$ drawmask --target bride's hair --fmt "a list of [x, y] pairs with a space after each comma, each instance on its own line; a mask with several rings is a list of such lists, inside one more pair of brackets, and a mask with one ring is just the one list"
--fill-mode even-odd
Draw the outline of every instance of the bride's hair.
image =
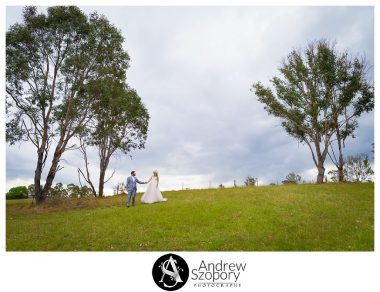
[[158, 177], [158, 171], [157, 170], [153, 170], [153, 172], [154, 176]]

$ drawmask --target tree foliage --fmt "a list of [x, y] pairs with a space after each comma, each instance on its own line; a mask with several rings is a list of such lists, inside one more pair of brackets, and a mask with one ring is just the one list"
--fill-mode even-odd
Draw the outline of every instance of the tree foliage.
[[6, 199], [8, 200], [16, 199], [20, 199], [27, 198], [28, 196], [28, 190], [26, 186], [18, 186], [10, 189], [6, 194]]
[[28, 188], [28, 195], [34, 197], [35, 195], [35, 188], [34, 184], [30, 184], [27, 188]]
[[301, 183], [301, 176], [293, 172], [292, 172], [287, 175], [285, 180], [281, 182], [284, 184], [297, 184]]
[[359, 182], [372, 181], [373, 176], [374, 172], [372, 168], [367, 154], [361, 153], [363, 154], [352, 155], [348, 156], [344, 161], [343, 176], [343, 181], [340, 177], [340, 173], [336, 170], [332, 170], [328, 172], [331, 181], [336, 182], [346, 181], [353, 182]]
[[251, 176], [247, 176], [244, 181], [244, 185], [247, 186], [256, 186], [258, 181], [258, 179]]
[[[129, 65], [129, 56], [123, 48], [123, 38], [120, 32], [104, 17], [93, 12], [88, 18], [79, 8], [72, 6], [55, 6], [47, 8], [47, 14], [38, 13], [36, 7], [26, 7], [23, 12], [23, 23], [18, 23], [10, 27], [6, 34], [6, 106], [7, 112], [6, 135], [7, 140], [11, 145], [19, 141], [29, 141], [37, 148], [37, 160], [34, 180], [36, 199], [37, 203], [42, 202], [49, 192], [56, 173], [61, 168], [59, 164], [62, 155], [67, 149], [72, 149], [74, 145], [68, 145], [71, 138], [82, 130], [91, 119], [91, 107], [100, 97], [93, 89], [101, 79], [108, 78], [121, 81], [125, 80], [126, 70]], [[43, 189], [40, 182], [42, 173], [51, 149], [53, 152], [52, 159], [46, 179], [46, 183]]]
[[332, 116], [334, 121], [335, 129], [334, 139], [332, 140], [328, 154], [331, 160], [337, 168], [337, 177], [338, 181], [344, 181], [344, 166], [345, 160], [343, 154], [346, 139], [350, 137], [355, 138], [355, 131], [358, 126], [358, 118], [365, 112], [373, 111], [374, 105], [374, 86], [368, 82], [366, 77], [367, 65], [364, 59], [353, 57], [347, 52], [340, 53], [336, 52], [334, 47], [330, 47], [333, 53], [331, 63], [331, 74], [327, 77], [331, 79], [330, 83], [334, 84], [330, 93], [332, 98], [331, 107]]
[[371, 181], [374, 174], [374, 172], [372, 168], [367, 154], [361, 154], [351, 156], [347, 156], [345, 163], [345, 174], [348, 181], [356, 182], [360, 182]]
[[263, 86], [259, 81], [253, 85], [252, 90], [257, 96], [259, 101], [264, 104], [265, 109], [269, 114], [281, 119], [282, 125], [288, 134], [307, 145], [311, 152], [313, 161], [318, 170], [317, 183], [323, 183], [325, 169], [324, 165], [333, 137], [339, 129], [342, 139], [353, 133], [357, 126], [356, 118], [364, 111], [372, 110], [373, 104], [373, 88], [365, 79], [365, 63], [357, 58], [351, 60], [346, 52], [340, 54], [331, 43], [325, 40], [311, 42], [304, 50], [293, 50], [282, 63], [279, 69], [281, 75], [273, 77], [270, 81], [274, 89]]
[[55, 186], [50, 189], [47, 198], [55, 199], [58, 198], [65, 198], [69, 197], [74, 198], [79, 198], [92, 196], [92, 192], [90, 188], [86, 186], [79, 186], [72, 183], [68, 184], [66, 187], [60, 182], [58, 182]]
[[63, 197], [67, 197], [68, 195], [68, 194], [67, 190], [66, 190], [61, 182], [58, 182], [54, 187], [49, 190], [48, 197], [54, 197], [52, 198]]
[[340, 179], [339, 175], [338, 170], [331, 170], [328, 172], [329, 178], [332, 182], [346, 181], [344, 180], [346, 179], [345, 170], [343, 173], [343, 180]]
[[127, 155], [133, 149], [143, 149], [147, 138], [149, 115], [147, 110], [136, 91], [123, 84], [110, 79], [106, 79], [97, 84], [96, 92], [103, 98], [94, 104], [91, 110], [93, 115], [92, 119], [81, 136], [82, 142], [81, 150], [85, 161], [86, 173], [80, 170], [79, 171], [90, 186], [94, 190], [93, 184], [90, 178], [90, 173], [88, 168], [87, 153], [87, 146], [94, 146], [98, 149], [99, 159], [99, 196], [103, 195], [104, 184], [110, 179], [104, 179], [111, 157], [118, 151]]

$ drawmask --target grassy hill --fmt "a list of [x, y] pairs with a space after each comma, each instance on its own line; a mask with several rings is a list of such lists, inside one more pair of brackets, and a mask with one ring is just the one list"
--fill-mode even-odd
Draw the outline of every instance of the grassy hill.
[[150, 205], [140, 203], [141, 193], [137, 198], [137, 206], [125, 208], [126, 196], [82, 199], [68, 199], [55, 202], [48, 202], [43, 207], [31, 205], [31, 201], [25, 200], [7, 201], [6, 230], [6, 251], [247, 251], [374, 251], [374, 183], [358, 184], [295, 185], [176, 191], [162, 192], [169, 201]]

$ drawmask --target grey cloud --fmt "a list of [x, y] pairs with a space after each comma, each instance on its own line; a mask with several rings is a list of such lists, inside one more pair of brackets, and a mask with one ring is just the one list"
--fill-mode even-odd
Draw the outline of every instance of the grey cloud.
[[[255, 175], [264, 183], [282, 181], [288, 172], [293, 171], [304, 174], [308, 180], [314, 179], [310, 171], [314, 166], [308, 149], [287, 135], [281, 127], [278, 119], [268, 116], [250, 89], [252, 83], [258, 81], [265, 83], [275, 74], [282, 59], [294, 48], [305, 46], [308, 41], [323, 38], [336, 40], [339, 49], [349, 49], [355, 54], [365, 54], [369, 63], [374, 64], [374, 15], [372, 7], [181, 7], [80, 7], [88, 13], [95, 10], [104, 15], [121, 30], [125, 37], [125, 46], [132, 59], [127, 81], [141, 96], [151, 115], [148, 140], [144, 150], [132, 152], [133, 160], [122, 155], [111, 161], [110, 170], [117, 169], [117, 176], [107, 184], [108, 189], [128, 175], [131, 169], [136, 169], [140, 178], [148, 177], [155, 167], [161, 172], [163, 188], [180, 188], [183, 182], [190, 187], [207, 187], [210, 180], [214, 186], [223, 183], [231, 184], [234, 178], [241, 183], [246, 175]], [[373, 112], [361, 117], [357, 137], [347, 142], [346, 153], [370, 152], [374, 134]], [[12, 148], [7, 147], [7, 179], [33, 176], [33, 156], [17, 156]], [[82, 164], [77, 153], [66, 153], [66, 169], [57, 175], [56, 181], [68, 183], [76, 179], [75, 169]], [[7, 26], [20, 18], [20, 8], [7, 8]], [[97, 158], [95, 151], [91, 156], [95, 170]], [[25, 166], [21, 172], [19, 166], [21, 160]], [[369, 75], [373, 77], [373, 68], [369, 68]]]

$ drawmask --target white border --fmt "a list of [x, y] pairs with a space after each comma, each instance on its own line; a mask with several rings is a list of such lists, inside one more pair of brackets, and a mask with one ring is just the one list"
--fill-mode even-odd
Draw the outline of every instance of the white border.
[[[5, 196], [1, 195], [0, 224], [0, 288], [4, 291], [105, 291], [164, 291], [155, 286], [151, 276], [151, 268], [156, 259], [167, 252], [123, 252], [119, 253], [105, 252], [33, 252], [5, 253]], [[375, 231], [375, 252], [222, 252], [175, 252], [184, 258], [192, 269], [203, 259], [210, 262], [219, 260], [241, 262], [247, 262], [247, 272], [242, 275], [243, 288], [238, 289], [227, 288], [227, 291], [290, 291], [294, 292], [329, 291], [361, 291], [370, 292], [380, 291], [378, 272], [380, 268], [379, 261], [379, 234]], [[312, 0], [296, 1], [208, 0], [175, 1], [171, 0], [129, 1], [49, 1], [14, 1], [6, 0], [0, 11], [3, 28], [5, 28], [5, 7], [23, 5], [82, 5], [101, 6], [124, 5], [141, 6], [145, 5], [164, 6], [168, 5], [181, 6], [209, 5], [224, 6], [254, 5], [265, 6], [277, 5], [282, 6], [304, 5], [311, 6], [343, 6], [348, 5], [375, 6], [375, 32], [378, 31], [379, 22], [378, 1], [316, 1]], [[4, 29], [1, 40], [1, 86], [5, 89], [5, 34]], [[1, 194], [5, 194], [5, 156], [4, 141], [1, 140], [1, 154], [0, 159], [3, 163], [0, 168], [1, 178]], [[179, 291], [217, 291], [219, 289], [193, 288], [190, 281]], [[375, 55], [375, 84], [379, 84], [379, 61]], [[0, 133], [4, 138], [4, 105], [0, 113], [1, 128]], [[375, 152], [379, 152], [378, 142], [375, 126]], [[375, 211], [375, 226], [378, 226], [378, 215]], [[375, 200], [375, 209], [379, 210], [379, 200]], [[375, 113], [379, 111], [379, 104], [375, 102]], [[375, 53], [379, 42], [375, 36]], [[375, 163], [375, 173], [379, 174], [379, 168]], [[375, 125], [380, 121], [375, 114]], [[376, 186], [375, 197], [379, 196]]]

